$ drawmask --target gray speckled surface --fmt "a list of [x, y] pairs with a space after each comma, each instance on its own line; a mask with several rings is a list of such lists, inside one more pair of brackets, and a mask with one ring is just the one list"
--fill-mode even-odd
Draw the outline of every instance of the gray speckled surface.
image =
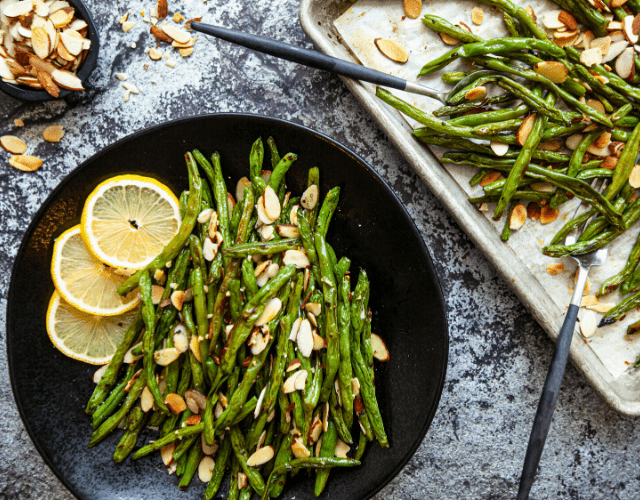
[[[0, 210], [3, 222], [0, 232], [0, 264], [5, 271], [0, 280], [0, 499], [72, 498], [36, 452], [20, 420], [10, 389], [5, 352], [5, 309], [10, 270], [25, 228], [46, 195], [80, 162], [121, 137], [165, 120], [204, 112], [241, 111], [277, 116], [315, 128], [352, 148], [381, 173], [405, 203], [431, 251], [441, 278], [449, 309], [451, 347], [447, 378], [439, 410], [421, 448], [403, 471], [377, 498], [412, 499], [505, 499], [514, 497], [530, 426], [554, 345], [415, 175], [336, 77], [245, 51], [218, 41], [199, 38], [191, 60], [182, 60], [176, 52], [170, 58], [177, 61], [176, 69], [148, 60], [143, 47], [153, 45], [139, 12], [154, 4], [135, 0], [115, 9], [114, 3], [88, 1], [100, 28], [102, 47], [98, 67], [88, 82], [88, 91], [61, 102], [28, 105], [0, 94], [0, 135], [15, 134], [28, 141], [30, 152], [46, 160], [41, 170], [33, 174], [20, 173], [6, 164], [7, 153], [0, 151]], [[636, 461], [640, 446], [638, 422], [620, 417], [600, 400], [573, 368], [569, 366], [532, 497], [539, 498], [604, 499], [640, 499], [640, 476]], [[204, 21], [255, 32], [311, 48], [298, 24], [296, 0], [272, 0], [268, 2], [176, 0], [169, 2], [170, 8], [190, 17], [202, 15]], [[144, 92], [123, 104], [121, 84], [112, 75], [124, 71]], [[64, 124], [67, 134], [60, 144], [45, 144], [40, 131], [50, 123]], [[137, 23], [131, 32], [124, 34], [117, 21], [127, 8]], [[25, 127], [18, 130], [13, 123], [14, 118], [24, 119]]]

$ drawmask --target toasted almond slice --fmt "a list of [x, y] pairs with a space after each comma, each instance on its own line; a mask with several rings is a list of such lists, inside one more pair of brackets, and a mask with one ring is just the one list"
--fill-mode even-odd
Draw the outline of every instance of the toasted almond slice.
[[[526, 220], [527, 216], [527, 212], [526, 207], [522, 204], [518, 204], [512, 211], [510, 216], [509, 225], [510, 229], [515, 230], [520, 229]], [[373, 339], [372, 342], [373, 345]]]
[[168, 14], [168, 7], [167, 0], [159, 0], [157, 1], [156, 10], [157, 18], [160, 20], [164, 19]]
[[640, 34], [640, 14], [639, 14], [634, 17], [632, 24], [632, 33], [637, 36]]
[[301, 361], [296, 358], [287, 366], [286, 371], [287, 373], [293, 371], [297, 369], [301, 366]]
[[352, 377], [351, 384], [352, 388], [353, 396], [356, 397], [359, 395], [360, 391], [360, 384], [359, 380], [357, 377], [353, 378]]
[[375, 44], [383, 55], [392, 60], [399, 63], [405, 63], [408, 59], [408, 55], [405, 48], [399, 43], [393, 40], [380, 38], [373, 39]]
[[536, 202], [530, 202], [527, 207], [527, 217], [533, 221], [535, 222], [539, 220], [540, 218], [541, 212], [540, 205]]
[[277, 195], [271, 186], [267, 186], [264, 191], [263, 195], [265, 214], [270, 222], [269, 221], [269, 225], [279, 218], [281, 212], [281, 208], [279, 200]]
[[542, 17], [542, 23], [547, 29], [554, 30], [565, 27], [565, 24], [560, 20], [560, 16], [561, 10], [552, 10], [544, 13]]
[[300, 205], [304, 208], [308, 210], [313, 210], [317, 204], [319, 199], [319, 192], [317, 184], [313, 184], [307, 188], [302, 195], [300, 201]]
[[61, 9], [70, 7], [70, 4], [65, 0], [56, 0], [52, 2], [48, 1], [46, 2], [49, 6], [49, 12], [52, 13], [56, 11]]
[[299, 318], [294, 321], [289, 336], [289, 340], [296, 342], [297, 340], [297, 336], [299, 332], [302, 322], [304, 321], [303, 318]]
[[465, 99], [471, 101], [480, 100], [485, 98], [487, 94], [487, 89], [483, 86], [479, 86], [468, 91], [465, 95]]
[[536, 118], [536, 113], [532, 113], [525, 118], [519, 128], [516, 135], [516, 141], [520, 146], [524, 146], [527, 138], [531, 132]]
[[447, 34], [443, 33], [439, 33], [440, 38], [441, 38], [446, 45], [454, 46], [460, 43], [461, 42], [457, 39]]
[[92, 381], [96, 384], [98, 384], [101, 380], [104, 374], [108, 368], [110, 364], [107, 364], [100, 367], [100, 368], [95, 371], [92, 377]]
[[72, 35], [72, 33], [78, 33], [71, 30], [65, 30], [59, 34], [61, 42], [69, 53], [74, 56], [78, 56], [83, 49], [83, 39], [76, 36]]
[[480, 187], [484, 187], [502, 178], [502, 174], [499, 172], [494, 170], [490, 170], [483, 178], [480, 182]]
[[537, 150], [548, 151], [556, 151], [562, 147], [562, 144], [556, 139], [550, 139], [552, 140], [541, 142], [538, 146]]
[[193, 335], [190, 340], [189, 345], [191, 351], [194, 355], [198, 361], [202, 362], [198, 336], [194, 335]]
[[79, 32], [79, 31], [88, 27], [87, 23], [84, 20], [75, 18], [69, 25], [70, 30], [71, 29]]
[[629, 177], [629, 183], [632, 187], [637, 189], [640, 185], [640, 165], [636, 164], [632, 169], [630, 174]]
[[579, 30], [567, 31], [565, 28], [565, 31], [559, 30], [554, 31], [554, 38], [557, 45], [561, 47], [566, 47], [574, 45], [578, 39], [580, 34]]
[[133, 21], [127, 21], [122, 24], [122, 28], [125, 33], [130, 31], [135, 25], [136, 23]]
[[491, 141], [490, 146], [494, 153], [498, 156], [503, 156], [507, 153], [509, 149], [509, 145], [507, 144], [502, 143], [494, 141]]
[[185, 392], [185, 401], [190, 411], [195, 414], [205, 410], [207, 402], [205, 395], [194, 389], [190, 389]]
[[190, 56], [193, 53], [194, 49], [192, 48], [180, 48], [179, 51], [180, 55], [184, 58], [186, 58]]
[[266, 389], [267, 387], [265, 386], [260, 393], [254, 412], [254, 419], [259, 417], [257, 416], [259, 416], [262, 409], [262, 406], [264, 398], [266, 393]]
[[550, 275], [554, 276], [560, 274], [564, 269], [564, 264], [556, 262], [550, 264], [548, 264], [546, 268], [546, 272]]
[[610, 170], [615, 170], [616, 166], [617, 166], [618, 160], [615, 156], [609, 156], [605, 157], [600, 167], [603, 168]]
[[153, 48], [149, 50], [148, 54], [151, 59], [155, 61], [162, 59], [162, 54]]
[[42, 160], [34, 156], [26, 155], [17, 155], [12, 157], [8, 160], [10, 165], [20, 170], [30, 172], [38, 170], [42, 166], [43, 162]]
[[558, 218], [559, 212], [556, 208], [555, 210], [548, 205], [544, 205], [541, 210], [540, 221], [542, 224], [546, 224], [550, 223], [554, 221]]
[[46, 59], [50, 55], [52, 46], [50, 40], [49, 36], [44, 28], [40, 27], [32, 28], [32, 48], [36, 56], [42, 59]]
[[597, 326], [596, 316], [594, 312], [590, 310], [586, 310], [582, 315], [580, 319], [580, 330], [582, 334], [585, 338], [589, 338], [593, 336], [596, 332]]
[[151, 392], [147, 386], [145, 386], [140, 398], [141, 409], [146, 413], [150, 411], [153, 407], [154, 402], [154, 398]]
[[593, 144], [597, 147], [595, 148], [601, 149], [607, 147], [611, 141], [611, 132], [609, 131], [605, 131], [595, 140]]
[[540, 182], [536, 183], [532, 183], [530, 186], [532, 190], [540, 192], [553, 192], [554, 187], [553, 186], [553, 185], [548, 182]]
[[639, 38], [638, 34], [634, 34], [633, 31], [634, 15], [628, 15], [623, 19], [622, 24], [622, 30], [627, 40], [632, 44], [636, 44]]
[[316, 415], [313, 420], [312, 424], [310, 425], [309, 432], [309, 440], [310, 444], [317, 442], [320, 438], [323, 428], [323, 424], [318, 415]]
[[275, 231], [273, 225], [262, 225], [264, 226], [260, 227], [259, 231], [262, 241], [268, 241], [272, 240], [275, 236]]
[[210, 445], [206, 442], [205, 433], [201, 433], [201, 442], [202, 448], [204, 455], [211, 456], [215, 456], [219, 448], [219, 444], [216, 440], [212, 445]]
[[590, 49], [597, 48], [601, 50], [603, 57], [608, 53], [611, 43], [611, 39], [608, 35], [604, 37], [596, 38], [590, 42]]
[[174, 290], [176, 291], [172, 292], [170, 297], [171, 303], [179, 312], [182, 308], [184, 300], [185, 292], [181, 290]]
[[292, 442], [291, 446], [291, 450], [293, 454], [296, 458], [308, 458], [311, 454], [309, 450], [305, 447], [300, 437], [298, 437]]
[[178, 359], [181, 353], [177, 348], [173, 347], [158, 350], [154, 352], [154, 360], [157, 365], [162, 366], [166, 366]]
[[172, 337], [174, 343], [174, 347], [181, 353], [186, 352], [189, 348], [189, 341], [187, 331], [185, 326], [182, 322], [175, 326]]
[[610, 310], [617, 306], [616, 305], [615, 303], [605, 303], [599, 302], [598, 304], [586, 306], [586, 310], [587, 309], [598, 313], [605, 314]]
[[247, 465], [251, 467], [258, 467], [272, 460], [275, 454], [275, 450], [271, 445], [260, 448], [247, 459]]
[[191, 38], [191, 35], [185, 31], [182, 30], [170, 25], [162, 26], [161, 29], [170, 37], [180, 43], [188, 43]]
[[347, 454], [350, 450], [350, 446], [346, 443], [344, 442], [340, 439], [338, 439], [336, 443], [335, 449], [334, 452], [334, 456], [338, 458], [347, 458]]
[[296, 388], [295, 387], [295, 382], [299, 372], [295, 372], [286, 379], [283, 384], [283, 389], [282, 389], [285, 394], [287, 394], [295, 392]]
[[478, 7], [474, 7], [472, 10], [472, 22], [476, 25], [481, 25], [484, 19], [484, 13], [483, 9]]
[[273, 320], [277, 315], [282, 307], [282, 301], [276, 297], [272, 297], [267, 303], [262, 313], [254, 325], [261, 326], [266, 324]]
[[57, 28], [62, 28], [68, 25], [74, 18], [74, 9], [71, 7], [66, 7], [49, 14], [49, 19], [53, 24]]
[[237, 202], [242, 202], [244, 199], [244, 189], [247, 188], [251, 188], [251, 182], [247, 177], [243, 177], [237, 182], [236, 189], [236, 198]]
[[76, 57], [68, 51], [64, 44], [65, 43], [58, 43], [56, 47], [56, 52], [58, 56], [62, 59], [67, 62], [74, 62], [76, 59]]
[[633, 78], [634, 70], [634, 50], [632, 47], [628, 47], [624, 49], [616, 60], [615, 65], [615, 70], [618, 75], [622, 78], [626, 80]]
[[376, 334], [372, 333], [371, 336], [371, 346], [373, 353], [373, 357], [379, 361], [384, 362], [389, 361], [390, 357], [389, 351], [381, 337]]
[[586, 101], [586, 105], [599, 112], [600, 113], [605, 114], [605, 110], [604, 105], [599, 101], [594, 99], [590, 99]]
[[567, 138], [565, 142], [565, 146], [572, 151], [576, 149], [582, 140], [584, 135], [580, 134], [573, 134]]
[[568, 71], [565, 65], [560, 62], [554, 61], [542, 61], [534, 65], [534, 71], [542, 76], [547, 78], [554, 83], [559, 84], [564, 83], [568, 75]]
[[17, 137], [8, 135], [0, 137], [0, 146], [8, 152], [15, 155], [21, 155], [26, 152], [27, 147], [26, 143]]
[[629, 44], [626, 40], [615, 42], [611, 44], [607, 53], [603, 58], [602, 63], [607, 63], [613, 60], [617, 57], [626, 49]]
[[422, 8], [422, 0], [404, 0], [403, 3], [404, 10], [407, 16], [412, 19], [417, 19], [420, 15]]
[[298, 269], [310, 267], [310, 262], [306, 254], [299, 250], [287, 250], [283, 258], [283, 263], [286, 265], [294, 264]]
[[[326, 347], [326, 343], [325, 339], [321, 336], [314, 330], [313, 332], [312, 330], [313, 346], [313, 350], [315, 351], [319, 351], [325, 348]], [[313, 317], [313, 315], [309, 313], [308, 315], [309, 317]], [[314, 326], [317, 326], [317, 322], [316, 325]]]
[[560, 22], [570, 30], [575, 30], [578, 26], [577, 22], [573, 15], [563, 10], [558, 14], [558, 21]]
[[310, 312], [316, 316], [320, 315], [322, 311], [322, 304], [318, 302], [308, 302], [305, 306], [305, 310], [309, 312]]
[[184, 423], [187, 426], [191, 426], [199, 424], [202, 418], [203, 417], [199, 414], [196, 414], [189, 416]]
[[300, 236], [299, 230], [298, 230], [297, 226], [293, 225], [288, 225], [280, 225], [276, 226], [276, 230], [279, 235], [284, 238], [296, 238]]
[[210, 221], [212, 215], [214, 211], [212, 208], [208, 208], [200, 212], [197, 218], [197, 222], [204, 224]]
[[305, 357], [309, 357], [312, 353], [314, 344], [313, 333], [310, 323], [308, 319], [304, 319], [301, 323], [298, 330], [297, 334], [296, 341], [300, 354]]
[[588, 67], [595, 65], [599, 65], [602, 61], [602, 51], [598, 48], [591, 48], [582, 52], [580, 56], [580, 62]]
[[3, 8], [2, 14], [8, 18], [14, 18], [22, 16], [25, 16], [31, 12], [33, 8], [32, 2], [29, 0], [23, 0], [18, 2], [12, 3], [7, 2], [8, 4]]
[[611, 36], [612, 44], [615, 43], [622, 41], [627, 41], [625, 36], [623, 32], [621, 31], [614, 31], [609, 34], [610, 38]]
[[173, 39], [159, 27], [155, 25], [151, 25], [150, 32], [157, 40], [168, 43], [172, 43]]
[[294, 381], [294, 386], [296, 390], [299, 390], [304, 391], [309, 372], [306, 370], [298, 370], [300, 371], [296, 372], [297, 376]]
[[621, 6], [627, 2], [627, 0], [611, 0], [610, 4], [610, 8], [616, 8]]
[[598, 304], [599, 302], [598, 298], [595, 296], [591, 295], [587, 295], [582, 298], [580, 305], [580, 307], [592, 306]]
[[173, 453], [175, 449], [175, 441], [173, 442], [168, 444], [161, 448], [161, 456], [163, 463], [167, 466], [169, 466], [173, 461]]
[[184, 400], [179, 394], [173, 393], [169, 393], [165, 399], [164, 402], [171, 411], [176, 415], [186, 410], [187, 408], [186, 402]]
[[[215, 461], [211, 456], [205, 455], [201, 460], [198, 466], [198, 476], [200, 480], [204, 483], [208, 483], [211, 481], [213, 474], [213, 470], [215, 465]], [[163, 0], [159, 0], [159, 2]]]
[[75, 75], [67, 71], [57, 69], [51, 72], [51, 76], [54, 82], [59, 86], [65, 89], [70, 90], [85, 90], [80, 79]]

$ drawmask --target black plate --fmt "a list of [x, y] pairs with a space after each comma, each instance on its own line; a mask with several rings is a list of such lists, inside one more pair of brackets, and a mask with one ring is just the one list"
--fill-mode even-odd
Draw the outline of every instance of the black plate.
[[[91, 432], [90, 420], [82, 411], [94, 388], [90, 378], [96, 368], [64, 356], [51, 345], [45, 330], [45, 312], [53, 288], [49, 268], [54, 236], [79, 221], [84, 199], [101, 180], [121, 173], [139, 173], [160, 178], [177, 192], [187, 187], [183, 153], [196, 147], [207, 154], [219, 150], [231, 193], [238, 179], [248, 173], [248, 160], [251, 143], [259, 136], [274, 136], [282, 154], [289, 151], [297, 153], [299, 158], [286, 178], [293, 193], [302, 193], [309, 167], [320, 166], [322, 192], [337, 184], [342, 188], [340, 204], [327, 235], [338, 256], [346, 254], [353, 260], [352, 269], [367, 268], [371, 282], [371, 306], [374, 313], [373, 329], [385, 339], [391, 353], [390, 362], [376, 366], [377, 392], [391, 447], [383, 451], [376, 443], [367, 450], [361, 467], [332, 473], [323, 498], [365, 499], [371, 497], [390, 481], [410, 459], [422, 441], [436, 411], [443, 386], [448, 355], [448, 334], [442, 293], [430, 256], [413, 222], [385, 182], [357, 155], [318, 132], [280, 120], [251, 115], [217, 114], [169, 122], [132, 135], [98, 153], [72, 172], [44, 203], [26, 233], [14, 265], [7, 307], [7, 348], [13, 392], [24, 424], [38, 451], [60, 480], [81, 499], [203, 498], [204, 486], [196, 477], [187, 492], [178, 491], [176, 476], [168, 476], [159, 455], [115, 465], [111, 458], [121, 430], [90, 451], [87, 446]], [[284, 499], [313, 499], [313, 481], [300, 474], [285, 488]], [[139, 441], [152, 439], [150, 430]]]

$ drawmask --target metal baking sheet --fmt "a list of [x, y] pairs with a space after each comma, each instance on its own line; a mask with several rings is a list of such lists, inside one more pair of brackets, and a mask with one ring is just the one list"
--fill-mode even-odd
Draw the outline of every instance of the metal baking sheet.
[[[374, 96], [374, 85], [342, 78], [346, 85], [376, 121], [434, 194], [439, 198], [456, 220], [507, 282], [550, 337], [555, 340], [562, 324], [565, 309], [558, 306], [528, 266], [517, 256], [517, 251], [504, 244], [488, 219], [467, 202], [468, 194], [430, 151], [412, 136], [412, 128], [402, 116]], [[640, 416], [640, 372], [632, 369], [615, 378], [591, 348], [578, 333], [574, 333], [570, 354], [572, 362], [607, 403], [622, 414], [629, 416]], [[299, 15], [302, 28], [318, 49], [330, 55], [357, 62], [356, 58], [341, 41], [333, 23], [354, 4], [348, 0], [301, 0]]]

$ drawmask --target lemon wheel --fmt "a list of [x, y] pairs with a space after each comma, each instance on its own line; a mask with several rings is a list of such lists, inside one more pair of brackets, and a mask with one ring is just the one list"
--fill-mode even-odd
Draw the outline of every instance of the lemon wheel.
[[152, 178], [133, 175], [123, 175], [108, 179], [96, 187], [86, 200], [81, 219], [82, 237], [90, 252], [100, 261], [112, 267], [136, 270], [141, 269], [152, 260], [177, 233], [181, 222], [179, 202], [169, 188]]
[[112, 316], [122, 314], [134, 308], [140, 301], [137, 293], [132, 292], [125, 296], [120, 296], [117, 292], [118, 286], [127, 279], [126, 275], [119, 274], [113, 269], [106, 266], [90, 253], [84, 243], [80, 233], [80, 226], [78, 225], [61, 234], [55, 242], [51, 266], [52, 278], [57, 291], [67, 303], [85, 313], [102, 316]]
[[136, 316], [136, 312], [132, 311], [116, 316], [102, 317], [85, 313], [76, 309], [64, 301], [59, 293], [55, 291], [52, 296], [48, 308], [46, 322], [47, 332], [52, 343], [65, 355], [80, 361], [96, 365], [103, 365], [109, 362], [117, 347], [121, 343], [126, 330]]

